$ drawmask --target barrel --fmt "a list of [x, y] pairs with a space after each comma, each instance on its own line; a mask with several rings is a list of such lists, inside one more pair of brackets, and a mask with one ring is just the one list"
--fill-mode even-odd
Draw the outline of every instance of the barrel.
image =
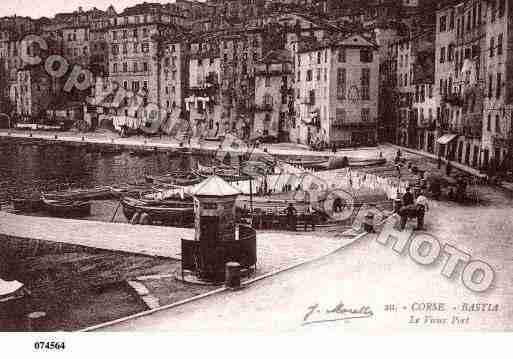
[[239, 288], [241, 284], [241, 266], [239, 263], [235, 262], [228, 262], [225, 266], [226, 271], [225, 272], [225, 283], [228, 288]]
[[46, 312], [40, 311], [35, 311], [37, 312], [33, 312], [29, 313], [26, 317], [27, 321], [26, 327], [27, 325], [27, 330], [31, 332], [34, 331], [43, 330], [42, 326], [43, 322], [47, 315]]

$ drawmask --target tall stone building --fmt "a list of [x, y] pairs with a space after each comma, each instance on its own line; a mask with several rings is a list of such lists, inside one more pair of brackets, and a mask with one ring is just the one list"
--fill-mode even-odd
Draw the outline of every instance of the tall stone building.
[[379, 67], [376, 44], [360, 34], [348, 34], [328, 39], [301, 43], [299, 47], [296, 72], [297, 97], [300, 116], [302, 123], [300, 131], [300, 142], [309, 144], [320, 142], [338, 146], [375, 143], [377, 139], [377, 116]]
[[294, 94], [292, 84], [294, 77], [293, 64], [293, 60], [290, 52], [284, 49], [269, 52], [256, 67], [255, 72], [255, 98], [253, 128], [252, 137], [268, 136], [272, 136], [281, 142], [287, 142], [291, 140], [291, 131], [295, 128], [294, 124], [295, 120], [294, 115]]
[[513, 44], [513, 33], [511, 23], [513, 9], [511, 1], [498, 0], [485, 3], [488, 5], [485, 13], [486, 23], [486, 30], [484, 38], [484, 44], [481, 48], [482, 56], [486, 58], [486, 64], [484, 68], [484, 80], [486, 84], [484, 100], [481, 167], [492, 173], [499, 169], [513, 168], [513, 134], [512, 127], [513, 105], [513, 59], [511, 51]]

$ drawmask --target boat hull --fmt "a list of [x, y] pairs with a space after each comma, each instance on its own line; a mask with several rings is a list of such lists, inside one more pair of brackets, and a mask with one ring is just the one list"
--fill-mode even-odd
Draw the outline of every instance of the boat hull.
[[66, 201], [78, 201], [101, 200], [105, 200], [114, 198], [113, 194], [110, 187], [101, 187], [103, 188], [78, 190], [74, 190], [59, 192], [44, 193], [43, 196], [47, 199], [51, 200]]
[[13, 198], [12, 200], [13, 206], [16, 211], [26, 212], [28, 213], [32, 212], [36, 212], [42, 209], [43, 209], [43, 202], [41, 198]]
[[194, 208], [192, 202], [164, 201], [156, 202], [151, 202], [141, 201], [130, 198], [123, 198], [121, 202], [125, 218], [130, 222], [137, 210], [138, 211], [148, 214], [153, 224], [157, 224], [167, 226], [181, 226], [190, 227], [194, 222]]
[[91, 206], [90, 202], [82, 202], [76, 201], [72, 202], [68, 202], [53, 200], [43, 199], [44, 207], [47, 212], [54, 216], [66, 218], [77, 218], [86, 217], [91, 215]]

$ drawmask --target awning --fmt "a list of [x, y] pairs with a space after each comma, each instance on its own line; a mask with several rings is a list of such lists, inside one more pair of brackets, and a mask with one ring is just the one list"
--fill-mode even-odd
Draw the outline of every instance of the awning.
[[445, 145], [452, 141], [453, 140], [459, 135], [455, 134], [446, 134], [444, 135], [443, 135], [439, 138], [438, 138], [436, 142], [440, 144]]

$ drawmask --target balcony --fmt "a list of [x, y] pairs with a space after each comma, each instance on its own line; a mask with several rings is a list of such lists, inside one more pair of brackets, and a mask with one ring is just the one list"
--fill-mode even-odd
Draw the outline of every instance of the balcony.
[[510, 141], [510, 140], [506, 134], [499, 133], [501, 134], [495, 134], [490, 137], [492, 137], [492, 141], [495, 147], [509, 147]]
[[377, 127], [377, 122], [375, 121], [370, 121], [368, 122], [358, 122], [340, 123], [335, 126], [338, 128], [347, 130], [368, 129], [372, 129]]
[[455, 94], [445, 94], [442, 98], [442, 102], [448, 104], [452, 106], [462, 107], [464, 103], [464, 100], [459, 95]]
[[485, 36], [486, 32], [485, 28], [485, 24], [481, 24], [469, 31], [465, 30], [464, 28], [463, 34], [456, 38], [456, 46], [460, 46], [473, 42], [477, 41]]
[[251, 109], [252, 111], [257, 112], [271, 112], [273, 111], [273, 107], [272, 104], [256, 104], [251, 107]]
[[418, 127], [420, 129], [424, 129], [430, 131], [432, 131], [436, 129], [436, 124], [434, 120], [428, 121], [430, 120], [424, 120], [419, 122]]

